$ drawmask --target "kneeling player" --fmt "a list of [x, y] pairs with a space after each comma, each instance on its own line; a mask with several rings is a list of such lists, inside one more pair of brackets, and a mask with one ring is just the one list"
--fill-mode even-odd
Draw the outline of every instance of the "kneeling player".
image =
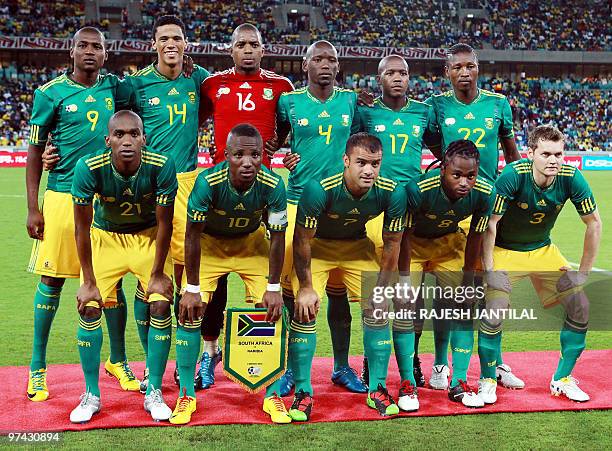
[[[169, 420], [172, 411], [163, 401], [161, 386], [170, 347], [171, 327], [170, 303], [172, 298], [171, 266], [166, 263], [172, 229], [173, 204], [177, 189], [177, 183], [174, 164], [172, 160], [161, 154], [144, 149], [145, 140], [141, 118], [131, 111], [120, 111], [111, 117], [108, 126], [109, 134], [105, 141], [112, 151], [104, 150], [80, 159], [76, 166], [72, 190], [77, 248], [82, 270], [82, 284], [77, 294], [78, 308], [80, 318], [77, 341], [86, 387], [79, 404], [70, 414], [70, 421], [77, 423], [87, 422], [101, 407], [98, 380], [102, 340], [101, 317], [102, 302], [126, 273], [133, 273], [144, 288], [150, 305], [150, 326], [148, 336], [147, 366], [150, 371], [150, 381], [144, 401], [144, 407], [155, 420]], [[92, 200], [96, 197], [95, 214], [92, 213]]]
[[[539, 126], [530, 135], [528, 141], [528, 159], [523, 159], [506, 166], [496, 183], [497, 196], [484, 243], [483, 260], [487, 274], [488, 291], [486, 295], [487, 309], [507, 309], [512, 285], [521, 278], [530, 277], [542, 304], [547, 308], [561, 302], [565, 310], [566, 318], [560, 337], [561, 345], [561, 357], [550, 383], [551, 394], [562, 395], [574, 401], [589, 401], [589, 396], [579, 388], [571, 373], [580, 355], [585, 348], [589, 309], [588, 299], [582, 288], [593, 266], [600, 242], [601, 222], [591, 190], [580, 171], [572, 166], [563, 164], [564, 136], [559, 130], [551, 126]], [[583, 252], [578, 271], [572, 270], [556, 246], [551, 243], [550, 232], [563, 206], [568, 199], [573, 203], [586, 227]], [[481, 322], [479, 343], [482, 377], [488, 380], [495, 377], [495, 363], [500, 341], [501, 321]], [[495, 398], [495, 385], [486, 388], [493, 403]]]
[[[280, 275], [283, 264], [285, 231], [287, 225], [286, 194], [283, 180], [262, 165], [263, 140], [257, 129], [249, 124], [239, 124], [233, 128], [228, 136], [225, 153], [227, 160], [200, 174], [188, 201], [186, 241], [186, 271], [187, 283], [180, 305], [176, 348], [180, 383], [180, 395], [170, 422], [176, 424], [187, 424], [196, 408], [194, 385], [194, 373], [199, 354], [201, 321], [205, 306], [211, 299], [220, 278], [232, 272], [238, 273], [246, 285], [246, 298], [258, 307], [268, 307], [267, 320], [273, 322], [280, 318], [283, 308], [283, 302], [280, 290]], [[281, 398], [277, 396], [279, 385], [278, 380], [267, 387], [263, 408], [275, 423], [287, 423], [291, 421]], [[266, 238], [262, 218], [264, 212], [268, 213], [269, 244]]]
[[[399, 263], [400, 275], [409, 270], [414, 284], [419, 284], [425, 271], [434, 273], [439, 287], [466, 288], [473, 285], [474, 272], [480, 265], [482, 240], [494, 200], [493, 186], [484, 179], [477, 176], [479, 165], [479, 151], [471, 141], [458, 140], [450, 143], [444, 155], [442, 167], [422, 175], [417, 182], [406, 185], [408, 200], [409, 223], [410, 231], [405, 233]], [[467, 384], [467, 373], [474, 342], [474, 335], [471, 320], [434, 321], [434, 336], [450, 336], [452, 352], [453, 375], [448, 394], [452, 401], [460, 402], [469, 407], [481, 407], [485, 404]], [[395, 320], [393, 330], [394, 341], [404, 340], [406, 348], [401, 351], [407, 358], [397, 359], [404, 391], [400, 390], [399, 407], [406, 410], [414, 410], [415, 402], [408, 394], [415, 392], [411, 353], [414, 348], [414, 335], [408, 323]], [[436, 362], [432, 379], [436, 376], [442, 389], [448, 388], [449, 367], [439, 360], [441, 355], [446, 361], [448, 337], [436, 341]], [[470, 310], [471, 302], [456, 303], [435, 298], [434, 309], [441, 312], [445, 306]], [[470, 230], [467, 238], [459, 226], [459, 222], [472, 215]]]
[[[293, 246], [294, 266], [297, 279], [292, 286], [300, 289], [296, 294], [295, 313], [290, 329], [289, 357], [295, 374], [296, 394], [289, 413], [294, 421], [309, 421], [312, 408], [311, 368], [316, 346], [316, 316], [330, 273], [335, 270], [341, 274], [351, 298], [361, 300], [363, 309], [363, 335], [365, 353], [368, 358], [370, 387], [366, 403], [383, 415], [395, 415], [400, 411], [386, 388], [387, 369], [391, 351], [391, 342], [388, 318], [377, 319], [370, 300], [362, 292], [363, 271], [378, 273], [377, 286], [387, 285], [392, 272], [396, 270], [402, 233], [405, 223], [406, 191], [395, 182], [378, 176], [382, 157], [382, 146], [379, 139], [365, 133], [359, 133], [350, 137], [346, 144], [343, 172], [331, 173], [321, 179], [310, 179], [299, 200]], [[373, 242], [366, 237], [365, 223], [383, 213], [384, 217], [382, 258], [379, 265]]]

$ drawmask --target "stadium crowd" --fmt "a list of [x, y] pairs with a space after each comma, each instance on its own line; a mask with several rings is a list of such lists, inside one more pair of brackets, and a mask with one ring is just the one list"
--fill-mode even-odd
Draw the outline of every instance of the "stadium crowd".
[[[476, 48], [491, 47], [498, 49], [612, 51], [612, 35], [609, 23], [612, 8], [608, 0], [579, 1], [570, 3], [557, 0], [546, 2], [531, 0], [491, 0], [485, 2], [488, 18], [465, 18], [460, 24], [456, 2], [447, 0], [414, 0], [407, 2], [398, 2], [391, 0], [338, 0], [322, 3], [322, 12], [327, 24], [327, 30], [310, 29], [311, 40], [327, 39], [340, 45], [354, 45], [412, 47], [439, 47], [458, 42], [468, 43]], [[275, 28], [272, 9], [280, 0], [255, 0], [214, 2], [202, 0], [167, 0], [163, 1], [143, 0], [141, 8], [143, 21], [135, 24], [124, 10], [122, 23], [123, 37], [127, 39], [149, 39], [154, 18], [160, 14], [178, 14], [186, 23], [188, 40], [207, 42], [226, 42], [234, 27], [245, 21], [257, 24], [267, 43], [296, 44], [300, 42], [300, 32], [308, 31], [309, 25], [307, 16], [289, 17], [287, 29]], [[66, 37], [85, 24], [83, 3], [61, 0], [57, 2], [46, 0], [35, 2], [24, 0], [6, 0], [0, 7], [0, 34], [23, 36], [45, 36]], [[109, 25], [105, 19], [98, 27], [105, 31]], [[376, 14], [363, 14], [374, 10]]]
[[[505, 79], [481, 77], [479, 84], [482, 88], [507, 95], [513, 110], [517, 143], [520, 149], [526, 148], [526, 134], [539, 124], [553, 123], [569, 137], [567, 150], [594, 151], [612, 151], [612, 81], [592, 78], [553, 80], [545, 78], [526, 78], [516, 81]], [[0, 145], [26, 147], [29, 133], [29, 117], [34, 89], [60, 74], [62, 68], [41, 68], [11, 64], [0, 69]], [[447, 79], [435, 76], [412, 76], [410, 82], [410, 96], [422, 102], [433, 93], [451, 88]], [[374, 76], [361, 76], [357, 74], [347, 74], [340, 84], [350, 89], [368, 89], [376, 93], [379, 89]], [[206, 150], [212, 143], [212, 127], [208, 123], [200, 135], [200, 147]], [[301, 86], [303, 80], [293, 80], [297, 88]]]

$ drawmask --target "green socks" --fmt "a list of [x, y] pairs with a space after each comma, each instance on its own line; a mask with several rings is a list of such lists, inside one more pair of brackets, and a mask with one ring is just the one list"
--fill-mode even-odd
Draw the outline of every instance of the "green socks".
[[343, 286], [337, 293], [328, 287], [327, 290], [328, 299], [327, 318], [331, 336], [334, 360], [334, 371], [349, 366], [348, 358], [349, 352], [352, 320], [349, 302], [346, 294], [346, 290]]
[[579, 357], [586, 346], [586, 330], [579, 331], [571, 330], [565, 326], [560, 333], [561, 351], [561, 357], [560, 357], [557, 369], [553, 377], [555, 381], [570, 375]]
[[452, 365], [453, 370], [452, 373], [451, 387], [457, 386], [459, 380], [467, 381], [467, 373], [473, 349], [474, 341], [474, 333], [472, 321], [453, 321], [453, 329], [451, 333]]
[[176, 356], [180, 382], [179, 396], [187, 395], [195, 398], [194, 379], [195, 371], [200, 351], [200, 334], [201, 320], [194, 323], [188, 323], [184, 325], [178, 325], [176, 336]]
[[144, 292], [137, 286], [134, 301], [134, 316], [138, 333], [145, 356], [145, 360], [148, 353], [148, 342], [149, 320], [149, 306], [145, 298]]
[[295, 391], [303, 390], [313, 396], [313, 391], [311, 380], [311, 372], [312, 364], [316, 348], [316, 321], [302, 324], [292, 320], [290, 327], [289, 340], [289, 356], [294, 374], [295, 386]]
[[149, 384], [147, 390], [148, 395], [153, 388], [160, 389], [162, 385], [162, 380], [165, 370], [171, 344], [172, 322], [172, 318], [170, 314], [166, 316], [160, 316], [150, 315], [150, 325], [148, 335], [148, 349], [146, 365], [149, 370]]
[[111, 363], [115, 363], [127, 361], [125, 345], [125, 334], [127, 318], [127, 308], [125, 294], [121, 286], [117, 286], [117, 303], [103, 309], [108, 330], [110, 345], [110, 359]]
[[52, 287], [39, 282], [34, 299], [33, 308], [34, 306], [34, 332], [32, 354], [30, 370], [35, 371], [46, 367], [46, 350], [51, 326], [57, 310], [59, 306], [60, 297], [62, 289], [61, 287]]
[[77, 333], [77, 343], [81, 364], [85, 379], [86, 391], [96, 396], [100, 397], [99, 380], [100, 355], [103, 339], [103, 334], [101, 326], [101, 317], [94, 319], [87, 319], [80, 316], [79, 327]]
[[365, 355], [368, 359], [369, 375], [369, 390], [371, 394], [376, 391], [379, 384], [385, 387], [389, 361], [391, 353], [391, 338], [390, 329], [388, 323], [384, 326], [375, 327], [369, 326], [363, 322], [363, 339]]
[[[480, 378], [487, 378], [496, 379], [496, 366], [500, 364], [497, 359], [498, 357], [501, 344], [501, 332], [493, 333], [489, 333], [479, 330], [478, 335], [478, 351], [481, 371]], [[482, 319], [481, 321], [481, 329], [482, 327]]]
[[280, 392], [280, 378], [271, 384], [266, 388], [265, 397], [269, 397], [273, 395], [275, 393], [280, 396], [279, 394]]
[[401, 381], [408, 380], [414, 386], [416, 386], [413, 370], [414, 368], [414, 362], [415, 334], [412, 328], [411, 321], [399, 320], [394, 320], [393, 325], [393, 343], [396, 359], [400, 373]]
[[[448, 350], [451, 332], [451, 324], [449, 320], [445, 320], [433, 318], [432, 320], [433, 324], [433, 330], [435, 350], [435, 356], [434, 365], [448, 365]], [[436, 312], [440, 312], [444, 307], [440, 302], [434, 299], [433, 304], [433, 308]]]

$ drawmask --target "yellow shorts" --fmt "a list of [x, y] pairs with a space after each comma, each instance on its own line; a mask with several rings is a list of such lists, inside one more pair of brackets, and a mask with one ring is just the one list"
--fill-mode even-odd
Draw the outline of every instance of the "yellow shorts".
[[380, 260], [382, 257], [383, 244], [382, 236], [384, 225], [384, 212], [379, 215], [366, 223], [366, 229], [367, 237], [374, 243], [377, 255]]
[[[582, 290], [581, 286], [565, 292], [560, 295], [556, 288], [559, 278], [564, 274], [559, 268], [570, 267], [569, 263], [554, 244], [549, 245], [532, 251], [514, 251], [495, 246], [493, 256], [495, 270], [507, 271], [511, 282], [513, 286], [520, 280], [526, 277], [530, 278], [541, 302], [544, 307], [549, 307], [558, 303], [562, 297]], [[496, 290], [487, 290], [487, 297], [494, 298], [508, 298], [510, 294]]]
[[[338, 282], [347, 287], [350, 301], [361, 301], [369, 295], [362, 293], [363, 272], [379, 273], [380, 265], [376, 255], [376, 251], [373, 242], [367, 238], [356, 240], [332, 240], [314, 238], [311, 244], [311, 268], [313, 288], [322, 300], [331, 274], [334, 273]], [[293, 289], [296, 296], [299, 286], [297, 276], [294, 271], [293, 278]]]
[[189, 196], [194, 186], [198, 174], [198, 170], [177, 174], [178, 185], [178, 189], [174, 204], [173, 228], [173, 232], [171, 240], [170, 255], [175, 264], [184, 265], [185, 260], [184, 251], [184, 245], [186, 228], [187, 214], [187, 205]]
[[464, 235], [468, 235], [470, 230], [472, 216], [470, 214], [470, 216], [461, 221], [458, 225], [461, 230], [466, 234]]
[[[102, 230], [92, 227], [91, 232], [92, 262], [98, 288], [102, 298], [106, 300], [104, 305], [111, 305], [117, 299], [111, 296], [119, 280], [128, 273], [134, 274], [146, 292], [155, 257], [156, 247], [156, 226], [134, 234], [115, 233]], [[172, 264], [167, 258], [164, 268], [164, 273], [170, 277], [172, 276]], [[148, 300], [167, 300], [160, 295], [155, 295], [154, 299]], [[97, 307], [97, 303], [93, 302], [87, 305]]]
[[[243, 237], [228, 238], [202, 234], [201, 243], [200, 284], [203, 302], [209, 302], [217, 287], [218, 279], [224, 275], [233, 272], [238, 274], [244, 282], [246, 289], [246, 302], [260, 303], [267, 288], [269, 268], [269, 242], [266, 238], [266, 228], [262, 224], [257, 230]], [[183, 286], [186, 281], [185, 276]]]
[[[297, 212], [297, 205], [289, 203], [287, 205], [287, 213], [288, 223], [285, 236], [285, 253], [283, 267], [281, 274], [281, 284], [284, 290], [290, 293], [293, 291], [292, 286], [294, 272], [293, 263], [293, 248], [292, 244], [295, 227]], [[345, 287], [341, 280], [342, 276], [337, 271], [332, 273], [329, 279], [328, 286], [330, 291], [338, 293], [345, 293]]]
[[43, 199], [42, 213], [44, 218], [44, 240], [34, 240], [34, 242], [28, 267], [28, 271], [40, 275], [58, 278], [79, 278], [80, 266], [76, 245], [73, 206], [71, 194], [46, 190]]
[[435, 239], [410, 236], [411, 250], [411, 263], [410, 267], [412, 284], [420, 284], [421, 276], [422, 272], [430, 272], [434, 274], [442, 286], [457, 286], [461, 283], [462, 271], [464, 264], [466, 237], [462, 230], [454, 232]]

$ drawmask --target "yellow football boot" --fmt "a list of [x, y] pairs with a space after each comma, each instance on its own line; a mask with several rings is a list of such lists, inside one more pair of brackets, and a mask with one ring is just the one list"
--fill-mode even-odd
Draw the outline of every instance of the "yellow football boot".
[[183, 391], [184, 395], [178, 398], [175, 408], [169, 420], [171, 424], [181, 425], [188, 424], [191, 420], [191, 416], [196, 410], [196, 397], [191, 397], [186, 395], [185, 391]]
[[264, 398], [263, 407], [263, 411], [268, 414], [269, 414], [273, 423], [282, 424], [290, 423], [292, 420], [287, 411], [282, 399], [275, 393], [272, 396]]
[[47, 387], [46, 378], [47, 370], [43, 368], [38, 370], [29, 372], [29, 377], [27, 391], [27, 395], [29, 399], [34, 402], [38, 402], [47, 400], [49, 396], [49, 392]]
[[119, 382], [123, 390], [130, 391], [140, 391], [140, 382], [133, 373], [127, 361], [115, 363], [111, 363], [110, 358], [105, 362], [104, 369], [109, 376], [115, 377]]

